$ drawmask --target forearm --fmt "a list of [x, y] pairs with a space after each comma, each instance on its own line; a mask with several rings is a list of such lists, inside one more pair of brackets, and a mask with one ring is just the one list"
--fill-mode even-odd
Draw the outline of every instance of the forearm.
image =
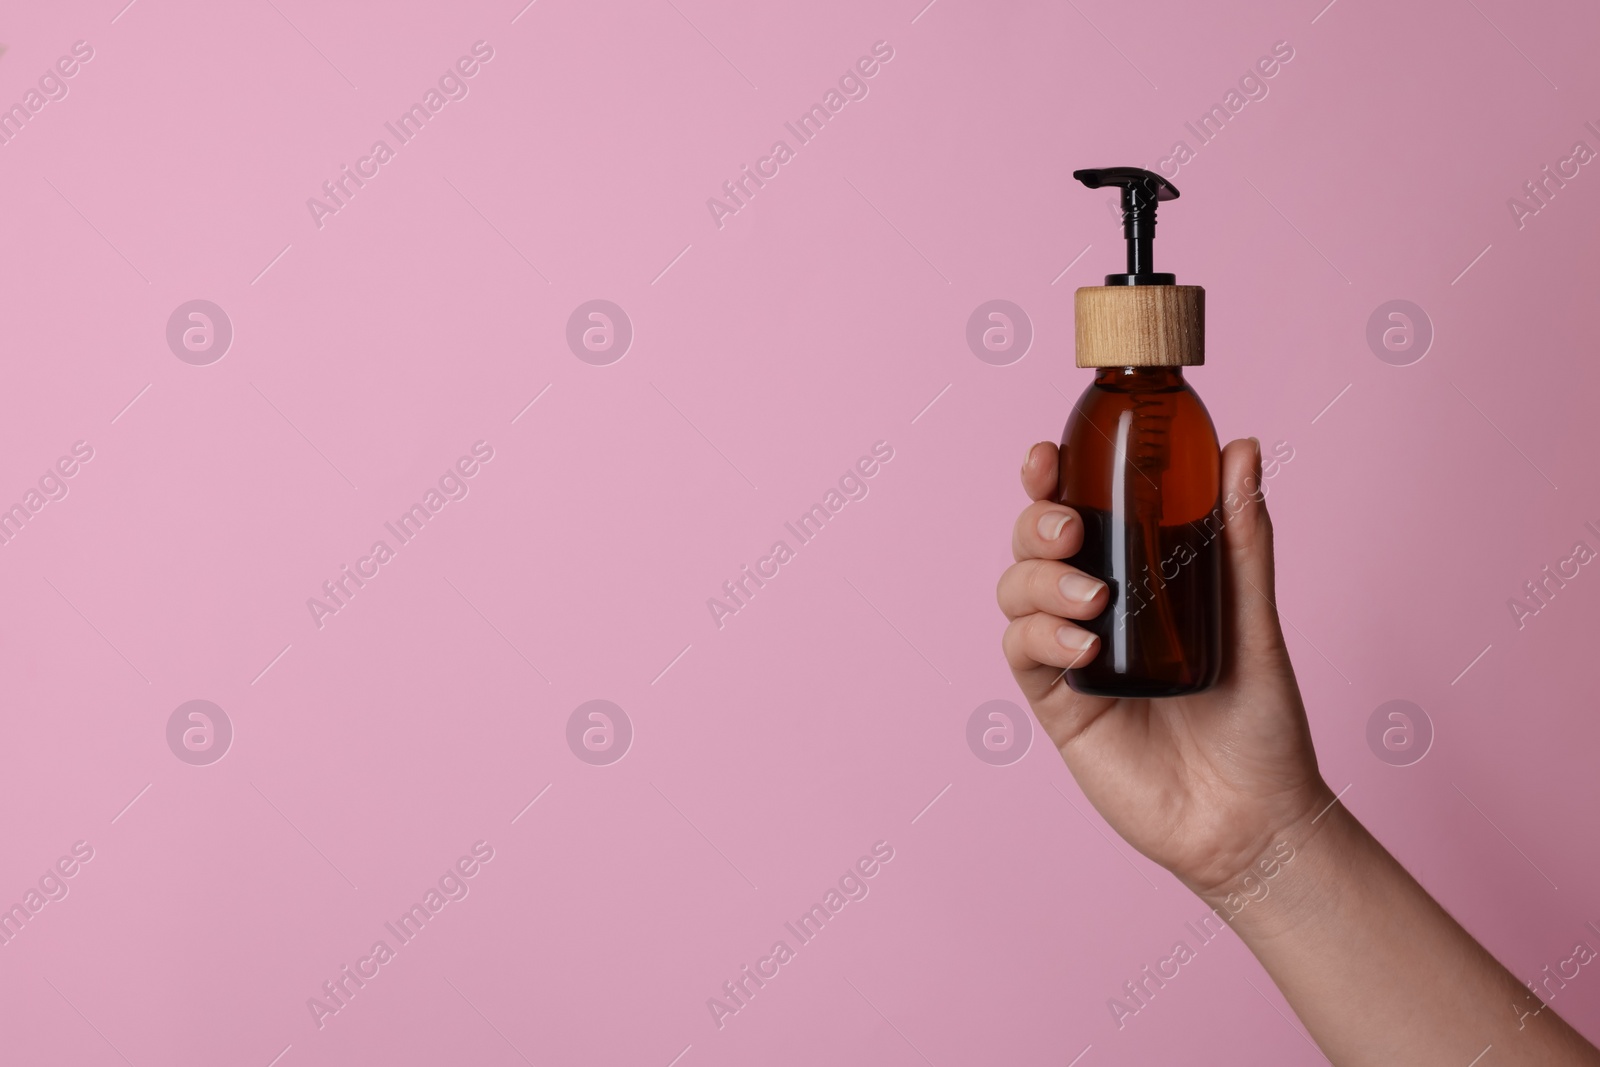
[[[1281, 835], [1295, 855], [1271, 878], [1269, 894], [1239, 910], [1231, 925], [1267, 970], [1318, 1044], [1336, 1067], [1392, 1067], [1396, 1064], [1467, 1067], [1492, 1045], [1494, 1052], [1483, 1064], [1597, 1065], [1600, 1055], [1521, 984], [1442, 909], [1340, 802], [1318, 816], [1312, 812]], [[1216, 908], [1241, 887], [1225, 886], [1200, 893]]]

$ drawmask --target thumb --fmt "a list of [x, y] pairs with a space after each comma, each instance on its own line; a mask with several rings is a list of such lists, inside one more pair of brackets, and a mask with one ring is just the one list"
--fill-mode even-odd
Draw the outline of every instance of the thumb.
[[1224, 535], [1226, 565], [1224, 578], [1229, 617], [1227, 627], [1238, 650], [1246, 656], [1272, 655], [1285, 647], [1276, 604], [1272, 527], [1265, 503], [1266, 491], [1262, 481], [1260, 443], [1254, 438], [1231, 441], [1222, 451], [1222, 498], [1227, 518]]

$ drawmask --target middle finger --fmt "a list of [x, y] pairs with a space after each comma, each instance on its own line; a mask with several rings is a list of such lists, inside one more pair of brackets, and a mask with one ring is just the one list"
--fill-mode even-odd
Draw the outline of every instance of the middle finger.
[[1041, 611], [1058, 617], [1082, 620], [1093, 619], [1105, 609], [1108, 599], [1107, 584], [1065, 563], [1052, 560], [1032, 559], [1014, 564], [1003, 573], [997, 587], [997, 601], [1008, 619]]

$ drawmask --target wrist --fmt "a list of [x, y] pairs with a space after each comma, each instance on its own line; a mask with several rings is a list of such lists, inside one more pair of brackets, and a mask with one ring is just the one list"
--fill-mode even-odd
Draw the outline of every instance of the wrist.
[[1363, 827], [1320, 779], [1309, 795], [1269, 831], [1255, 856], [1224, 881], [1203, 885], [1189, 883], [1191, 889], [1245, 939], [1269, 938], [1322, 918], [1344, 898], [1343, 883], [1354, 872], [1365, 835]]

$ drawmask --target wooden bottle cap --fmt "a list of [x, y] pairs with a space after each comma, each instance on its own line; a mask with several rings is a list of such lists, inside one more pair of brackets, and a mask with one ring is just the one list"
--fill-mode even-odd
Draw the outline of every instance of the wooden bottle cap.
[[1204, 364], [1204, 291], [1202, 286], [1180, 285], [1081, 287], [1075, 293], [1076, 365], [1081, 368], [1118, 367], [1200, 366]]

